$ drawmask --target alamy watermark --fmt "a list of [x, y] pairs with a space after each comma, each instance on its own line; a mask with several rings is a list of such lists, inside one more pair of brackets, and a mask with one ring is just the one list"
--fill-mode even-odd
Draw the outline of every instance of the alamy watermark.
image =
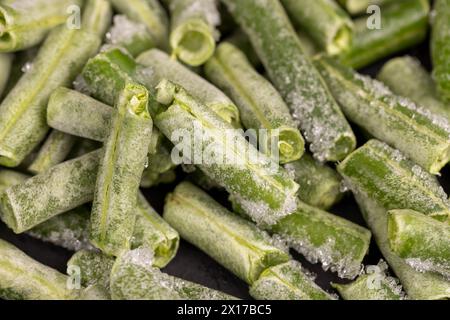
[[380, 30], [382, 27], [382, 23], [381, 8], [377, 5], [369, 5], [367, 9], [366, 13], [371, 15], [368, 17], [366, 25], [369, 30]]

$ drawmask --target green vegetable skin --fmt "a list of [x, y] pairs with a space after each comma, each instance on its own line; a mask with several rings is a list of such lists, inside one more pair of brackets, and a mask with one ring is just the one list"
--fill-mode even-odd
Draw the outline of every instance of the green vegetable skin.
[[73, 136], [62, 132], [61, 131], [53, 130], [49, 135], [36, 157], [32, 163], [27, 170], [34, 174], [38, 174], [46, 171], [52, 167], [64, 161], [69, 154], [77, 139]]
[[0, 216], [5, 223], [16, 233], [22, 233], [55, 216], [75, 208], [92, 200], [92, 196], [95, 185], [101, 151], [98, 150], [76, 159], [64, 162], [39, 175], [33, 177], [18, 185], [13, 186], [9, 188], [1, 195], [0, 204], [1, 211]]
[[167, 0], [168, 5], [171, 13], [171, 23], [170, 44], [172, 48], [173, 55], [185, 63], [192, 66], [199, 66], [206, 62], [214, 53], [216, 40], [219, 38], [219, 32], [215, 29], [220, 23], [220, 14], [217, 8], [217, 1], [213, 0]]
[[353, 132], [325, 84], [323, 80], [303, 51], [302, 46], [286, 14], [278, 0], [223, 0], [230, 12], [250, 39], [270, 78], [288, 105], [295, 119], [299, 121], [306, 140], [311, 144], [310, 149], [316, 158], [322, 161], [336, 161], [341, 160], [355, 148], [356, 142]]
[[93, 244], [107, 254], [117, 256], [122, 252], [130, 248], [135, 219], [136, 196], [144, 167], [147, 159], [148, 147], [151, 141], [152, 127], [153, 123], [147, 108], [148, 100], [148, 91], [142, 86], [130, 83], [121, 91], [116, 107], [117, 111], [112, 119], [109, 136], [105, 142], [104, 153], [101, 160], [98, 173], [91, 217], [90, 239]]
[[410, 0], [406, 1], [394, 1], [386, 7], [381, 8], [381, 29], [372, 29], [368, 28], [368, 22], [369, 16], [359, 18], [354, 21], [354, 34], [351, 49], [339, 56], [340, 60], [346, 65], [356, 68], [361, 68], [390, 55], [408, 48], [422, 42], [426, 36], [428, 28], [428, 17], [430, 9], [428, 0]]
[[[347, 184], [353, 192], [365, 218], [383, 255], [396, 275], [400, 280], [408, 296], [413, 299], [444, 299], [450, 297], [450, 283], [440, 275], [432, 273], [421, 273], [412, 268], [402, 259], [392, 252], [389, 246], [387, 228], [388, 216], [387, 211], [394, 208], [417, 209], [427, 215], [447, 218], [449, 209], [447, 197], [439, 187], [436, 181], [417, 166], [412, 170], [407, 170], [412, 166], [409, 161], [383, 143], [373, 140], [352, 154], [338, 166], [338, 171], [344, 178]], [[385, 168], [387, 163], [397, 170], [391, 172], [389, 177], [389, 168]], [[396, 188], [390, 190], [391, 186]]]
[[31, 258], [14, 246], [0, 239], [0, 298], [4, 299], [13, 300], [68, 300], [77, 298], [77, 291], [69, 290], [66, 285], [68, 281], [68, 277], [60, 273], [55, 270], [41, 264]]
[[449, 33], [450, 25], [450, 0], [437, 0], [435, 3], [434, 10], [435, 14], [433, 22], [432, 31], [431, 49], [433, 64], [433, 76], [436, 82], [438, 90], [441, 96], [446, 102], [450, 102], [450, 31]]
[[12, 64], [14, 56], [11, 54], [0, 53], [0, 97], [2, 97], [2, 95], [7, 85], [11, 71]]
[[362, 261], [369, 249], [371, 234], [369, 230], [353, 223], [340, 217], [310, 206], [298, 201], [297, 210], [293, 213], [279, 220], [277, 224], [270, 228], [270, 232], [276, 234], [286, 241], [287, 244], [301, 254], [309, 261], [313, 263], [321, 262], [323, 270], [330, 270], [338, 273], [339, 277], [353, 279], [360, 273]]
[[218, 291], [162, 273], [159, 269], [152, 267], [152, 252], [144, 248], [139, 248], [125, 253], [116, 259], [112, 269], [110, 282], [111, 294], [113, 299], [118, 300], [227, 300], [235, 298]]
[[99, 54], [88, 62], [84, 69], [82, 74], [93, 96], [101, 101], [110, 105], [114, 104], [116, 93], [123, 87], [125, 83], [135, 80], [140, 83], [144, 84], [151, 93], [157, 85], [162, 79], [169, 79], [178, 83], [183, 83], [194, 96], [199, 99], [223, 118], [234, 126], [239, 128], [239, 113], [238, 109], [228, 97], [219, 90], [202, 78], [179, 63], [173, 60], [165, 53], [156, 49], [148, 51], [140, 55], [137, 60], [139, 65], [129, 56], [118, 49], [114, 48]]
[[[45, 222], [44, 222], [27, 232], [28, 235], [46, 242], [49, 242], [67, 249], [69, 250], [76, 251], [85, 248], [92, 248], [88, 240], [88, 223], [90, 215], [90, 211], [86, 206], [82, 206], [66, 213], [52, 218]], [[12, 186], [20, 184], [30, 178], [30, 176], [14, 171], [8, 170], [0, 170], [0, 193]]]
[[59, 25], [71, 20], [72, 9], [81, 7], [82, 1], [74, 0], [36, 0], [32, 1], [4, 0], [0, 5], [0, 52], [11, 52], [18, 51], [29, 48], [41, 42], [50, 30]]
[[307, 0], [281, 0], [281, 1], [294, 24], [298, 25], [300, 29], [305, 31], [313, 38], [316, 43], [330, 55], [338, 54], [349, 49], [352, 41], [353, 24], [349, 16], [332, 0], [317, 0], [313, 1]]
[[113, 257], [106, 256], [100, 252], [84, 250], [80, 250], [74, 254], [67, 263], [68, 270], [79, 268], [80, 274], [81, 286], [88, 287], [94, 285], [98, 285], [107, 289], [109, 289], [110, 273], [115, 260]]
[[126, 15], [131, 20], [144, 24], [151, 35], [155, 44], [160, 48], [165, 50], [168, 46], [168, 42], [169, 30], [167, 13], [161, 5], [158, 0], [129, 0], [125, 1], [121, 0], [110, 0], [115, 10], [122, 14]]
[[338, 0], [338, 1], [350, 14], [354, 15], [358, 14], [365, 13], [370, 5], [376, 5], [380, 6], [388, 4], [396, 1], [398, 0]]
[[[2, 116], [0, 120], [0, 164], [5, 166], [12, 167], [18, 166], [27, 155], [40, 143], [47, 133], [48, 129], [45, 117], [46, 107], [50, 95], [57, 87], [70, 84], [86, 62], [99, 48], [102, 36], [97, 24], [91, 25], [92, 15], [99, 19], [108, 19], [107, 15], [99, 17], [99, 12], [95, 10], [83, 13], [82, 29], [69, 29], [64, 25], [53, 29], [40, 49], [31, 69], [24, 74], [0, 105], [0, 112]], [[87, 9], [92, 8], [89, 2]]]
[[317, 67], [327, 82], [331, 90], [349, 119], [364, 129], [374, 137], [390, 144], [404, 153], [418, 164], [431, 173], [437, 174], [450, 158], [450, 125], [447, 119], [431, 113], [423, 107], [416, 105], [409, 100], [395, 95], [381, 83], [366, 76], [361, 75], [329, 58], [321, 57], [315, 61]]
[[333, 300], [334, 298], [315, 284], [313, 280], [309, 276], [305, 274], [303, 268], [297, 261], [291, 260], [291, 261], [268, 268], [264, 271], [255, 283], [250, 287], [250, 295], [257, 300]]
[[[252, 217], [258, 223], [270, 225], [295, 210], [298, 186], [277, 163], [263, 154], [257, 151], [255, 147], [248, 143], [242, 135], [208, 108], [190, 95], [183, 88], [168, 81], [164, 80], [157, 87], [157, 99], [166, 109], [154, 117], [155, 124], [163, 134], [175, 144], [177, 148], [184, 149], [182, 161], [194, 163], [208, 176], [225, 188], [241, 206], [244, 211]], [[193, 149], [190, 142], [195, 140], [198, 145]], [[179, 140], [179, 133], [183, 138]]]
[[421, 213], [410, 210], [392, 210], [388, 212], [388, 232], [389, 242], [391, 250], [402, 258], [406, 259], [407, 263], [419, 271], [429, 271], [438, 272], [450, 279], [450, 227], [447, 223], [443, 223], [427, 217]]
[[377, 78], [389, 87], [395, 94], [409, 98], [416, 103], [423, 106], [428, 109], [433, 113], [441, 115], [450, 119], [450, 106], [447, 105], [439, 99], [434, 82], [431, 76], [420, 63], [417, 59], [410, 56], [401, 57], [392, 59], [385, 64], [377, 77]]
[[[288, 108], [279, 94], [267, 80], [256, 72], [242, 52], [232, 44], [224, 42], [218, 46], [215, 54], [206, 64], [204, 69], [207, 78], [225, 92], [239, 107], [243, 125], [248, 129], [254, 129], [257, 136], [261, 151], [273, 157], [279, 158], [282, 164], [297, 160], [304, 154], [304, 141], [290, 113]], [[258, 132], [258, 130], [268, 130], [263, 133]]]
[[126, 15], [116, 15], [114, 18], [114, 24], [107, 34], [107, 43], [124, 48], [134, 57], [154, 47], [154, 41], [152, 36], [145, 25], [145, 24], [131, 20]]
[[254, 224], [230, 212], [216, 202], [202, 190], [187, 182], [183, 182], [177, 186], [174, 192], [167, 197], [163, 215], [164, 219], [180, 233], [181, 237], [199, 248], [240, 278], [250, 284], [255, 283], [262, 271], [272, 266], [288, 261], [290, 255], [274, 246], [273, 241], [268, 234], [261, 230]]
[[335, 170], [313, 159], [313, 157], [307, 153], [302, 156], [301, 159], [285, 165], [285, 169], [294, 176], [294, 179], [300, 186], [298, 194], [299, 198], [304, 202], [310, 205], [324, 210], [328, 210], [342, 198], [343, 194], [341, 191], [341, 179]]
[[391, 277], [386, 274], [387, 265], [384, 261], [375, 266], [367, 266], [365, 273], [359, 276], [358, 279], [351, 283], [347, 284], [332, 284], [332, 285], [344, 300], [401, 300], [405, 298], [397, 279]]

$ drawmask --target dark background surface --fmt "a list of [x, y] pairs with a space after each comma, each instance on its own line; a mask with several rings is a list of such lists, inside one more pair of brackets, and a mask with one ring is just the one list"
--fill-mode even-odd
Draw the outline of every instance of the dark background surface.
[[[247, 285], [202, 252], [186, 242], [182, 241], [176, 258], [163, 270], [169, 274], [226, 292], [240, 298], [249, 298]], [[10, 242], [38, 261], [65, 273], [67, 261], [73, 253], [64, 249], [34, 239], [26, 235], [15, 235], [0, 221], [0, 238]], [[292, 251], [293, 256], [301, 262], [308, 269], [317, 275], [316, 282], [323, 288], [331, 292], [330, 282], [344, 283], [348, 281], [340, 279], [333, 273], [323, 271], [320, 264], [311, 265], [302, 257]], [[352, 196], [348, 194], [341, 202], [330, 211], [361, 225], [366, 225]], [[158, 212], [162, 213], [165, 195], [175, 187], [176, 184], [158, 186], [144, 191], [148, 199]], [[408, 54], [418, 57], [426, 67], [430, 69], [428, 38], [423, 44], [404, 52], [400, 52], [397, 56]], [[372, 242], [369, 253], [364, 260], [364, 264], [376, 264], [382, 257], [376, 245]], [[448, 194], [450, 190], [450, 171], [447, 166], [442, 172], [442, 176], [439, 178]], [[361, 73], [375, 76], [387, 58], [370, 67], [365, 69]], [[214, 190], [213, 194], [221, 203], [226, 204], [226, 195]], [[359, 145], [364, 144], [364, 140], [359, 134], [358, 139]], [[182, 178], [183, 174], [180, 170], [178, 183]], [[357, 127], [354, 132], [358, 132]]]

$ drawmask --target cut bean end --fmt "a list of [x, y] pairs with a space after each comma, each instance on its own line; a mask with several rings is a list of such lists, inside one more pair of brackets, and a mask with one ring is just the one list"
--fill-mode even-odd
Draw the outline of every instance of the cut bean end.
[[192, 66], [199, 66], [205, 63], [214, 53], [216, 44], [210, 28], [207, 24], [201, 20], [195, 19], [180, 26], [173, 31], [171, 35], [170, 40], [174, 55], [184, 62]]

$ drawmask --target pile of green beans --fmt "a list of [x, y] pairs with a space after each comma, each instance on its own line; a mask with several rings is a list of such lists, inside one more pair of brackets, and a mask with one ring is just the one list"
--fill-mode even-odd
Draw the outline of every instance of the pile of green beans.
[[[262, 300], [357, 300], [450, 299], [450, 199], [437, 178], [450, 160], [450, 0], [126, 0], [0, 0], [0, 221], [14, 232], [72, 251], [65, 274], [42, 264], [0, 238], [0, 299], [29, 300], [234, 300], [238, 297], [166, 273], [166, 268], [177, 255], [181, 240], [189, 242], [243, 282], [252, 298]], [[323, 288], [295, 256], [299, 256], [344, 280]], [[340, 200], [354, 198], [365, 223], [361, 225], [334, 213]], [[394, 56], [425, 41], [429, 33], [431, 70], [412, 56]], [[146, 197], [148, 187], [166, 193], [163, 210], [157, 212]], [[375, 79], [358, 70], [389, 57]], [[384, 258], [376, 265], [366, 265], [370, 246], [376, 245]]]

